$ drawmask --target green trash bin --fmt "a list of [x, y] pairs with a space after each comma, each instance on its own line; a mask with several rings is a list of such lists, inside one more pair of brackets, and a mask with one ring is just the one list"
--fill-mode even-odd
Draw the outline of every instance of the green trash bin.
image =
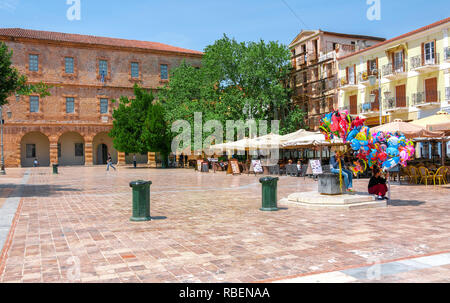
[[262, 206], [261, 211], [278, 211], [277, 202], [277, 184], [279, 180], [279, 178], [267, 177], [265, 177], [260, 179], [260, 183], [262, 183]]
[[153, 183], [150, 181], [137, 180], [139, 181], [134, 181], [129, 184], [132, 189], [133, 193], [133, 205], [132, 216], [130, 220], [136, 222], [149, 221], [151, 220], [150, 213], [150, 185]]
[[58, 169], [59, 165], [57, 164], [53, 164], [53, 174], [58, 174]]

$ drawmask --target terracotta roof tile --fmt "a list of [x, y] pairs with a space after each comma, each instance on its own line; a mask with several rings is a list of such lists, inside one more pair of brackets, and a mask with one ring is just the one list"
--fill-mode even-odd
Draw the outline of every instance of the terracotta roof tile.
[[130, 40], [114, 38], [92, 36], [88, 35], [73, 34], [54, 32], [46, 31], [30, 30], [18, 28], [0, 28], [0, 36], [9, 37], [35, 39], [64, 42], [80, 43], [84, 44], [101, 45], [119, 47], [135, 48], [140, 49], [159, 51], [181, 53], [187, 54], [202, 55], [203, 53], [199, 51], [191, 50], [177, 47], [155, 42], [151, 42], [135, 40]]
[[340, 58], [338, 60], [342, 60], [362, 53], [367, 51], [384, 45], [413, 35], [433, 28], [446, 23], [450, 22], [450, 17], [447, 18], [415, 30], [399, 36], [385, 41], [377, 44], [365, 49], [359, 51]]

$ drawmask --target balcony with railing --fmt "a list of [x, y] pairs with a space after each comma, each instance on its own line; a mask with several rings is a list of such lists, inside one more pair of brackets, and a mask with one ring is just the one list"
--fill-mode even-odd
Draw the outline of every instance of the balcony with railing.
[[332, 60], [336, 58], [336, 53], [333, 49], [332, 51], [329, 51], [320, 56], [319, 57], [319, 62], [323, 62], [328, 60]]
[[371, 103], [370, 101], [366, 101], [360, 105], [360, 113], [365, 115], [366, 116], [374, 115], [379, 113], [379, 107], [378, 103]]
[[375, 86], [376, 85], [377, 85], [379, 80], [378, 77], [378, 73], [376, 70], [372, 70], [368, 72], [366, 71], [360, 72], [358, 73], [358, 77], [359, 83], [366, 86], [370, 86], [370, 76], [375, 76], [376, 78]]
[[415, 56], [410, 59], [410, 68], [412, 71], [423, 72], [430, 72], [434, 71], [439, 70], [440, 66], [440, 54], [436, 52], [435, 56], [434, 54], [430, 56], [424, 56], [424, 57], [421, 55]]
[[314, 61], [318, 59], [318, 55], [315, 51], [311, 51], [309, 52], [308, 52], [306, 57], [308, 62], [310, 62]]
[[436, 90], [429, 91], [413, 93], [412, 96], [412, 105], [421, 108], [428, 108], [439, 107], [441, 98], [440, 97], [440, 91]]
[[391, 63], [387, 64], [382, 67], [382, 71], [383, 77], [388, 79], [391, 80], [397, 80], [402, 79], [407, 77], [408, 66], [408, 62], [399, 61], [401, 62]]
[[339, 80], [339, 88], [344, 91], [352, 91], [358, 89], [358, 85], [355, 80], [352, 76], [348, 78], [346, 77], [344, 77]]
[[384, 109], [389, 112], [390, 111], [397, 111], [408, 110], [409, 106], [409, 97], [405, 96], [400, 96], [396, 97], [391, 97], [384, 101]]
[[339, 44], [337, 49], [336, 54], [338, 58], [348, 55], [355, 52], [356, 48], [356, 46], [354, 45], [343, 44]]
[[446, 47], [445, 49], [444, 47], [444, 59], [446, 62], [450, 62], [450, 47]]

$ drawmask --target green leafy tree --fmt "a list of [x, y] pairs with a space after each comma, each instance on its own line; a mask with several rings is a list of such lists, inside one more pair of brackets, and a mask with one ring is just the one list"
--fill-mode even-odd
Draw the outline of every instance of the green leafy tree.
[[[187, 120], [191, 125], [191, 130], [193, 130], [195, 112], [202, 112], [204, 122], [208, 120], [218, 120], [224, 125], [227, 120], [280, 120], [280, 132], [284, 134], [295, 128], [298, 129], [304, 127], [302, 115], [302, 111], [293, 105], [291, 99], [291, 91], [287, 86], [291, 67], [290, 62], [290, 53], [287, 47], [277, 42], [266, 42], [262, 40], [258, 42], [240, 43], [224, 35], [223, 39], [218, 40], [212, 45], [206, 47], [202, 61], [202, 67], [198, 69], [184, 63], [172, 70], [169, 84], [160, 90], [159, 97], [165, 108], [166, 122], [171, 123], [178, 120]], [[204, 138], [211, 134], [203, 133]]]
[[45, 97], [50, 95], [49, 91], [50, 87], [46, 84], [42, 82], [32, 85], [27, 83], [27, 78], [25, 75], [21, 75], [17, 69], [12, 66], [12, 62], [11, 60], [13, 53], [7, 46], [4, 42], [0, 42], [0, 106], [8, 103], [7, 98], [11, 96], [16, 93], [20, 95], [29, 95], [33, 93], [38, 93], [41, 97]]
[[[128, 153], [139, 153], [143, 154], [149, 151], [146, 143], [142, 139], [145, 121], [146, 121], [149, 108], [151, 107], [154, 100], [154, 96], [152, 93], [145, 90], [137, 85], [134, 85], [134, 92], [135, 98], [129, 98], [123, 95], [119, 100], [118, 108], [113, 110], [113, 127], [109, 134], [113, 139], [114, 148], [120, 151]], [[113, 102], [117, 102], [114, 99]]]
[[139, 153], [156, 152], [161, 153], [165, 165], [167, 160], [171, 145], [170, 136], [165, 118], [164, 109], [160, 103], [156, 102], [153, 93], [135, 85], [134, 90], [135, 98], [132, 99], [124, 96], [120, 97], [118, 108], [113, 111], [113, 127], [109, 134], [113, 139], [114, 148], [120, 151], [128, 153]]
[[164, 112], [164, 108], [158, 101], [148, 108], [147, 117], [145, 121], [142, 135], [142, 139], [146, 146], [149, 151], [153, 152], [157, 152], [161, 154], [163, 161], [163, 167], [166, 167], [167, 163], [168, 156], [170, 152], [171, 146], [171, 136], [169, 132], [170, 129], [167, 124], [165, 118]]

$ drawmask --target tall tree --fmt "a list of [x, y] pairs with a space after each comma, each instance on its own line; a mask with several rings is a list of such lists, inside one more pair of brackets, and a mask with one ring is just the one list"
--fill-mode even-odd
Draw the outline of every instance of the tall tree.
[[41, 97], [45, 97], [50, 95], [49, 91], [50, 87], [43, 82], [33, 85], [27, 83], [27, 78], [25, 75], [21, 75], [17, 69], [12, 66], [12, 62], [11, 60], [13, 53], [7, 46], [4, 42], [0, 42], [0, 106], [7, 104], [7, 98], [16, 93], [20, 95], [28, 95], [32, 93], [38, 93]]
[[[119, 100], [118, 108], [113, 110], [113, 127], [109, 134], [113, 139], [114, 148], [117, 150], [128, 153], [139, 153], [143, 154], [148, 152], [148, 146], [142, 139], [144, 124], [147, 118], [148, 111], [154, 100], [154, 96], [152, 93], [145, 90], [137, 85], [134, 85], [134, 98], [129, 98], [123, 95]], [[111, 101], [116, 103], [116, 100]]]
[[[304, 113], [291, 102], [291, 92], [287, 85], [290, 71], [290, 53], [287, 47], [277, 42], [266, 42], [262, 40], [257, 42], [238, 42], [225, 36], [211, 45], [206, 47], [202, 61], [202, 67], [197, 69], [185, 63], [172, 70], [169, 84], [160, 90], [159, 97], [166, 109], [166, 120], [171, 123], [177, 120], [187, 120], [190, 124], [193, 131], [193, 122], [194, 112], [202, 112], [204, 122], [208, 120], [218, 120], [224, 125], [227, 120], [280, 120], [280, 131], [284, 133], [304, 127], [303, 118]], [[204, 137], [211, 135], [203, 133]]]
[[128, 153], [139, 153], [156, 152], [161, 153], [165, 165], [170, 151], [170, 135], [165, 118], [164, 109], [160, 103], [155, 100], [154, 94], [136, 85], [134, 87], [134, 98], [130, 98], [123, 96], [120, 98], [118, 108], [113, 111], [113, 127], [109, 134], [113, 139], [114, 148], [120, 151]]
[[147, 115], [144, 125], [142, 136], [142, 141], [146, 144], [147, 150], [153, 152], [157, 152], [161, 154], [163, 161], [163, 167], [166, 167], [167, 163], [168, 156], [170, 152], [171, 146], [171, 134], [169, 133], [170, 129], [167, 124], [165, 119], [164, 112], [164, 108], [158, 101], [148, 108]]

